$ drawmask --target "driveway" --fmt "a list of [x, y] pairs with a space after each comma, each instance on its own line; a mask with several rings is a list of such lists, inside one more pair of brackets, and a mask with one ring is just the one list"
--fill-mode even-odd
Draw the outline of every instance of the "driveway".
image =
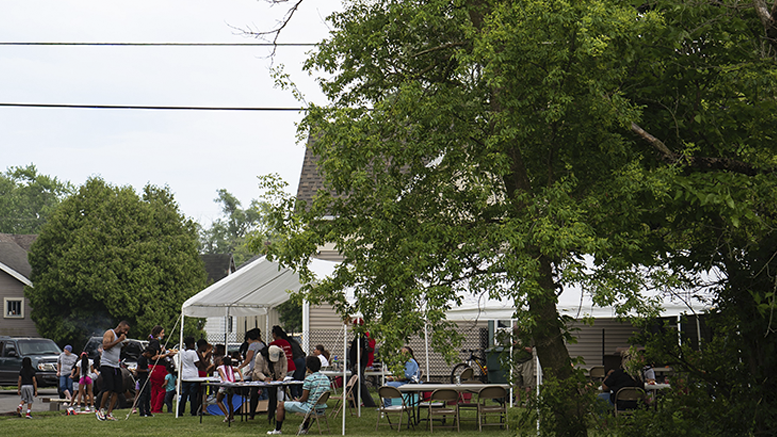
[[[20, 396], [18, 395], [16, 390], [0, 390], [0, 414], [15, 413], [16, 409], [20, 402]], [[38, 389], [38, 395], [33, 404], [32, 412], [49, 411], [50, 405], [49, 403], [43, 403], [40, 398], [47, 397], [52, 397], [56, 398], [58, 396], [56, 388], [51, 387], [47, 388]]]

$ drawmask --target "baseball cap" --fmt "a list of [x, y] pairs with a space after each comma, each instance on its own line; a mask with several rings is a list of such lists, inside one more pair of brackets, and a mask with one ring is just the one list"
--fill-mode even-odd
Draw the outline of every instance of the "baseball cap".
[[72, 346], [70, 345], [66, 345], [64, 348], [66, 351], [71, 352], [72, 352]]
[[279, 346], [275, 345], [271, 345], [268, 350], [268, 353], [270, 361], [275, 362], [279, 361], [282, 351], [282, 350]]

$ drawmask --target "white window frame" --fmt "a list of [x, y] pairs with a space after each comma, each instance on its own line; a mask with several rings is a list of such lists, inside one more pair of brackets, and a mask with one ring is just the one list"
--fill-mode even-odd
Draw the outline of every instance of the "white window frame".
[[[9, 298], [7, 297], [3, 299], [4, 303], [3, 308], [3, 318], [8, 319], [24, 319], [25, 315], [24, 316], [25, 311], [24, 298]], [[19, 302], [20, 314], [16, 315], [10, 315], [8, 311], [9, 307], [8, 308], [9, 302]]]

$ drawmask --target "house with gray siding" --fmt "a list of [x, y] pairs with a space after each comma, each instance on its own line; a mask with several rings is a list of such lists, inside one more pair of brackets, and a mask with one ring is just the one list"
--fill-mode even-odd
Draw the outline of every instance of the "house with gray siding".
[[24, 286], [33, 286], [31, 279], [31, 268], [27, 256], [31, 246], [38, 235], [17, 235], [0, 233], [0, 299], [2, 299], [2, 318], [0, 318], [0, 335], [15, 336], [40, 337], [36, 327], [30, 316], [31, 308], [28, 300], [24, 295]]

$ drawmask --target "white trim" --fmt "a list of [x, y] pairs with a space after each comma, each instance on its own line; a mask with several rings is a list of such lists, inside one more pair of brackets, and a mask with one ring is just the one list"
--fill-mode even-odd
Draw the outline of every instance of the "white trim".
[[11, 268], [4, 263], [0, 262], [0, 270], [2, 270], [21, 282], [26, 285], [32, 287], [33, 283], [27, 278], [15, 270]]
[[[3, 319], [25, 319], [25, 311], [24, 298], [10, 297], [4, 297], [3, 300]], [[8, 309], [8, 301], [13, 301], [20, 302], [20, 315], [9, 315], [7, 311]]]

